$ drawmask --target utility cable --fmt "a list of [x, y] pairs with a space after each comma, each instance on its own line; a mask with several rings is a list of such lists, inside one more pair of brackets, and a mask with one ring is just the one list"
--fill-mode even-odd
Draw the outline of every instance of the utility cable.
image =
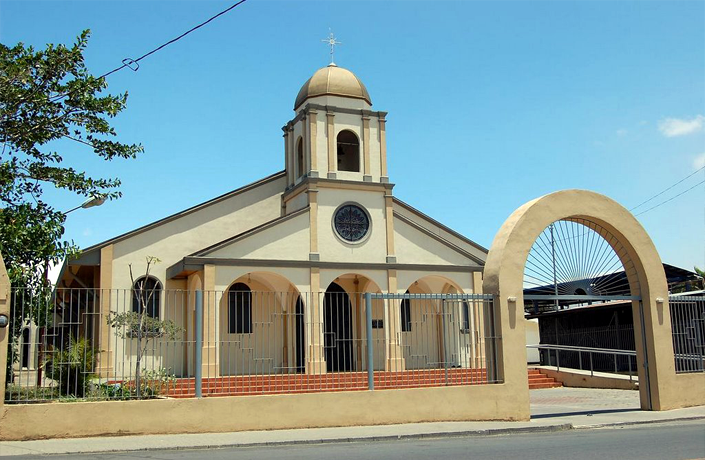
[[[649, 202], [680, 184], [686, 180], [704, 169], [705, 169], [705, 165], [704, 165], [689, 175], [657, 194], [636, 206], [628, 210], [631, 212], [645, 204]], [[652, 207], [648, 210], [653, 209]]]
[[[104, 78], [127, 67], [134, 71], [139, 70], [139, 61], [144, 59], [166, 47], [207, 24], [219, 17], [227, 13], [248, 0], [239, 0], [239, 1], [222, 11], [212, 16], [206, 20], [178, 36], [159, 46], [135, 59], [129, 58], [123, 58], [122, 65], [101, 75], [97, 78]], [[67, 96], [70, 92], [58, 95], [57, 95], [50, 99], [53, 102]]]
[[99, 78], [103, 78], [108, 76], [127, 67], [134, 71], [138, 70], [139, 66], [138, 62], [151, 55], [159, 51], [169, 45], [179, 40], [187, 35], [204, 26], [219, 17], [227, 13], [248, 0], [240, 0], [226, 9], [220, 12], [201, 23], [193, 27], [187, 31], [167, 42], [135, 59], [127, 58], [122, 61], [123, 65], [116, 68], [100, 76]]
[[[702, 181], [689, 188], [678, 194], [658, 204], [639, 213], [635, 214], [635, 216], [638, 216], [648, 212], [661, 206], [662, 205], [667, 203], [678, 197], [699, 186], [705, 183], [705, 180], [702, 180]], [[705, 168], [705, 167], [701, 168], [701, 169]]]

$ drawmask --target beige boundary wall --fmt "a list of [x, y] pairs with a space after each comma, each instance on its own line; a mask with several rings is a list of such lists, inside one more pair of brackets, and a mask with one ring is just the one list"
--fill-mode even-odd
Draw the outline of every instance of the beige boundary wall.
[[115, 435], [199, 433], [344, 426], [395, 424], [434, 421], [497, 420], [528, 420], [530, 413], [517, 410], [521, 402], [518, 396], [512, 397], [503, 384], [435, 388], [256, 396], [224, 397], [197, 399], [169, 399], [138, 401], [60, 403], [0, 406], [0, 440], [18, 440]]

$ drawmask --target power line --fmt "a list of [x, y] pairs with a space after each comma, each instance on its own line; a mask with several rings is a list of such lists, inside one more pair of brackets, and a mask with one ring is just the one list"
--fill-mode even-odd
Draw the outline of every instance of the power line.
[[[630, 212], [636, 209], [649, 202], [678, 185], [699, 172], [705, 168], [705, 166], [701, 167], [689, 175], [662, 191], [643, 202], [633, 208], [629, 209]], [[648, 210], [653, 209], [652, 207]], [[675, 196], [680, 196], [679, 194]], [[693, 188], [695, 187], [690, 187]], [[641, 214], [644, 212], [640, 213]], [[638, 215], [640, 214], [635, 214]]]
[[678, 194], [648, 209], [637, 214], [634, 216], [638, 216], [645, 213], [657, 208], [664, 204], [665, 204], [682, 195], [695, 188], [705, 183], [705, 180], [702, 180], [702, 181], [689, 188]]
[[[169, 45], [179, 40], [187, 35], [209, 23], [219, 17], [227, 13], [248, 0], [240, 0], [226, 9], [220, 12], [171, 40], [144, 54], [136, 59], [127, 58], [123, 60], [123, 65], [116, 68], [100, 76], [99, 78], [103, 78], [108, 76], [127, 67], [134, 71], [138, 70], [139, 66], [137, 63], [143, 59], [159, 51]], [[137, 64], [136, 68], [132, 68], [132, 64]]]
[[[122, 60], [123, 64], [120, 66], [99, 76], [98, 78], [104, 78], [127, 67], [134, 71], [138, 71], [139, 67], [138, 62], [157, 52], [207, 24], [219, 17], [227, 13], [248, 0], [240, 0], [224, 10], [212, 16], [208, 19], [176, 37], [146, 53], [136, 59], [128, 58]], [[57, 95], [50, 99], [53, 102], [67, 96], [70, 92], [58, 95]]]

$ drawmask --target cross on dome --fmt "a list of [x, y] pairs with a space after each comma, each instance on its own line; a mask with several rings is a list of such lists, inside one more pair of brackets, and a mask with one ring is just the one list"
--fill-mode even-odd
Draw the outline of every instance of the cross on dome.
[[331, 31], [329, 35], [326, 39], [321, 40], [322, 42], [327, 43], [330, 47], [330, 51], [331, 61], [329, 65], [333, 66], [337, 65], [334, 62], [334, 49], [335, 45], [339, 45], [343, 43], [336, 40], [332, 31]]

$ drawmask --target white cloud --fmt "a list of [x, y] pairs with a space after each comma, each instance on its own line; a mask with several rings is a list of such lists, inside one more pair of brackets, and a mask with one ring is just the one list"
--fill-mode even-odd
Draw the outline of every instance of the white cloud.
[[705, 116], [701, 115], [698, 115], [691, 119], [666, 118], [659, 121], [658, 126], [660, 132], [667, 137], [673, 137], [691, 134], [702, 130], [705, 120]]
[[83, 236], [92, 236], [93, 234], [93, 229], [91, 228], [84, 228], [83, 232], [82, 233]]
[[617, 130], [616, 133], [618, 136], [622, 136], [626, 135], [628, 131], [626, 129], [622, 128], [621, 128]]
[[694, 158], [693, 165], [696, 170], [705, 167], [705, 152], [704, 152], [699, 155], [698, 155]]

